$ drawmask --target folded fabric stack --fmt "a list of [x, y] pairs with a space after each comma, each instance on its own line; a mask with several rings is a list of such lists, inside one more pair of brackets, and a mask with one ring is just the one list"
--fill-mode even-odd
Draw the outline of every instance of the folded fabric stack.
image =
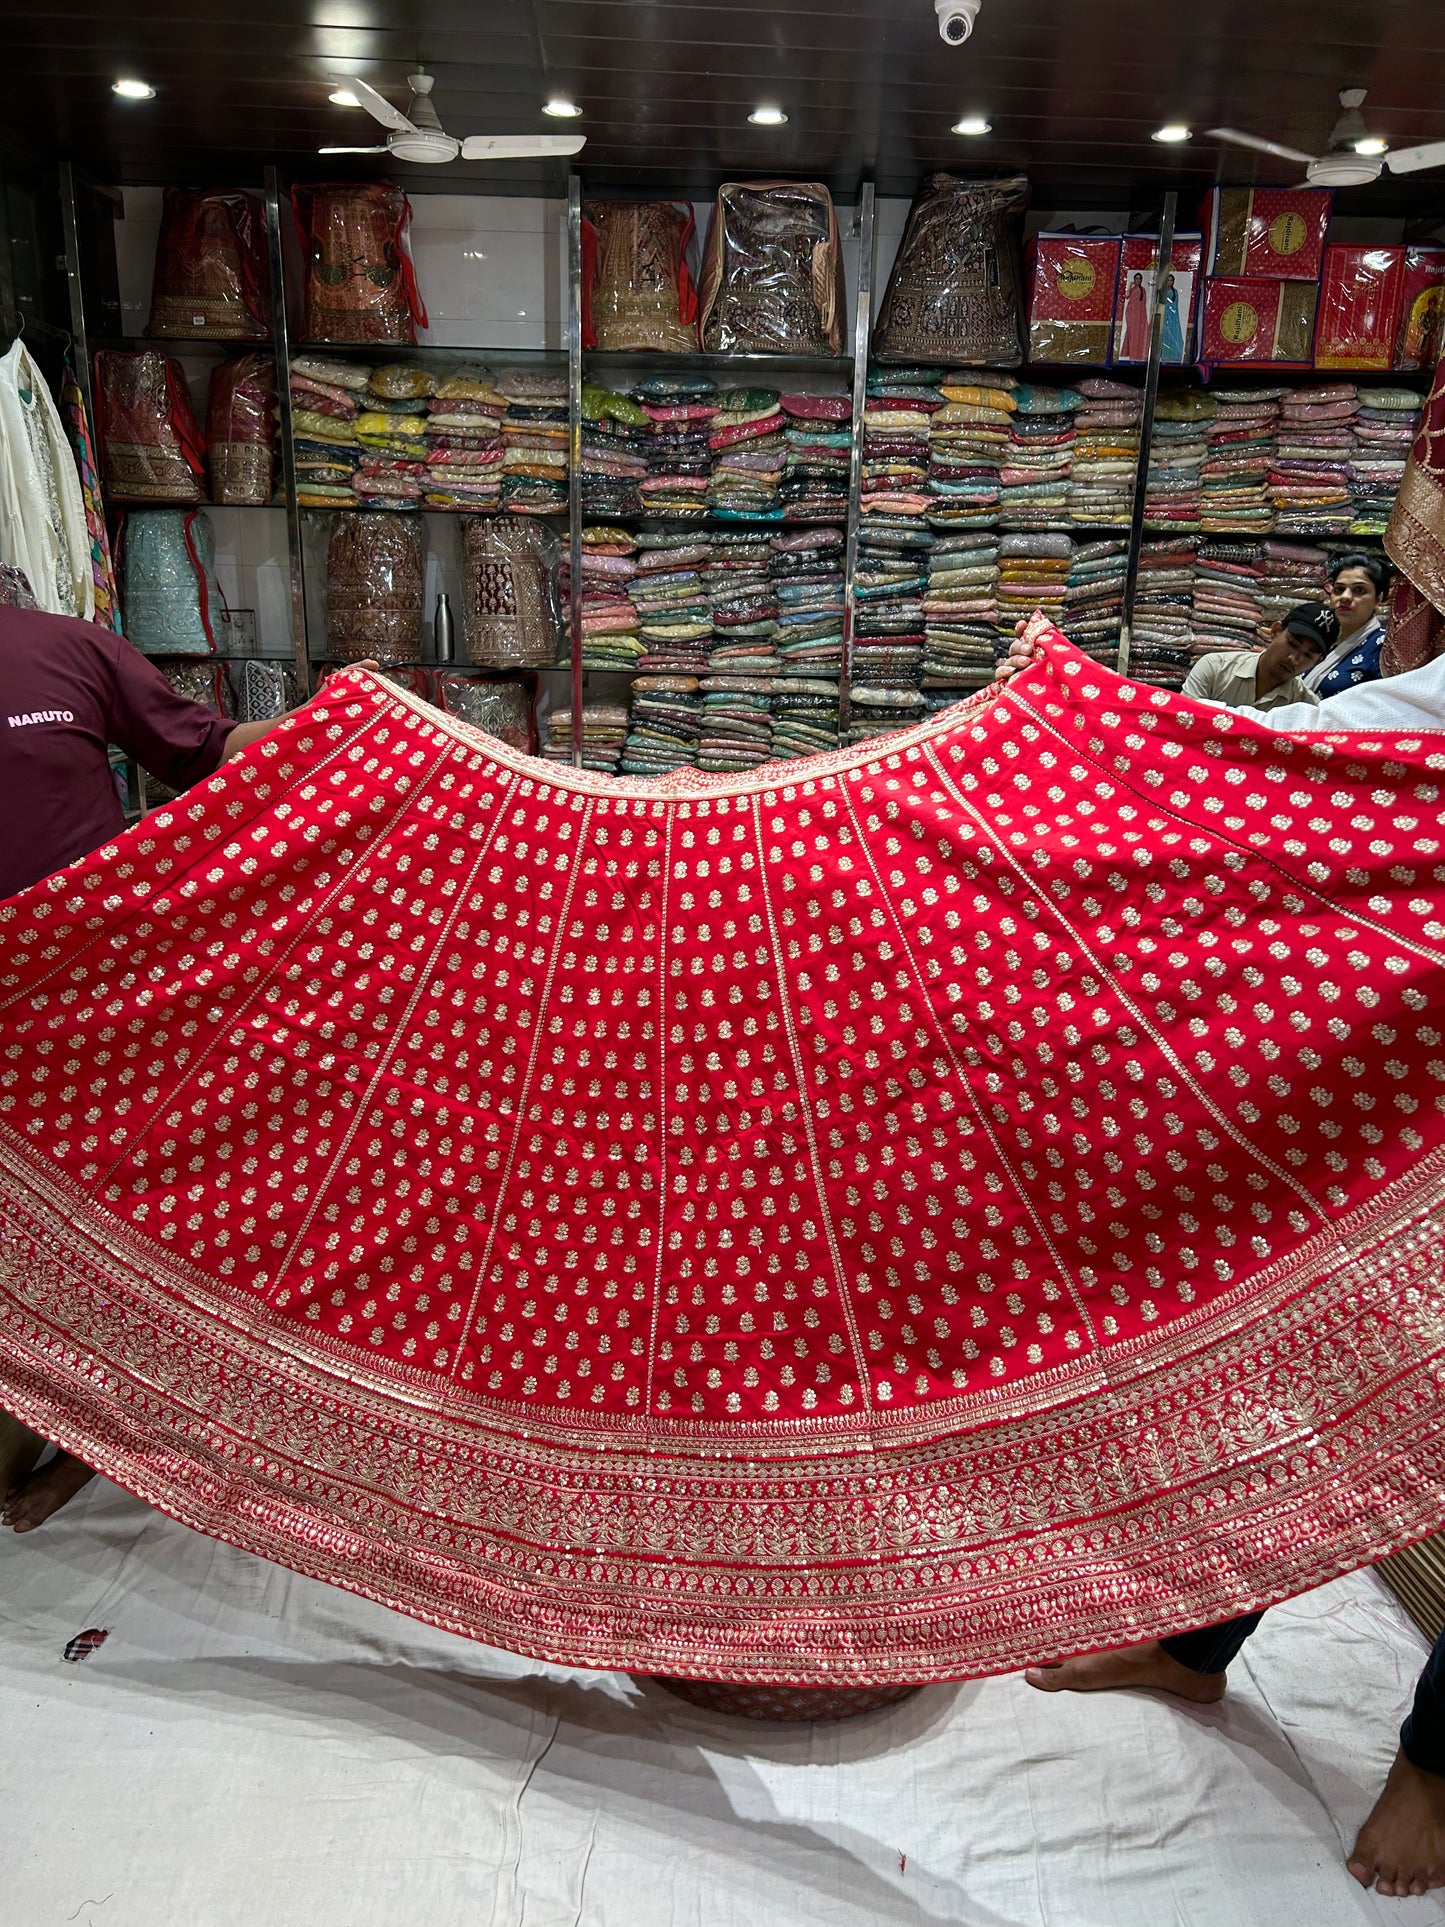
[[514, 513], [549, 514], [566, 512], [568, 491], [568, 404], [566, 379], [527, 370], [507, 370], [498, 375], [497, 386], [508, 405], [502, 424], [504, 443], [501, 507]]
[[1261, 620], [1268, 624], [1278, 621], [1301, 602], [1320, 599], [1326, 592], [1328, 557], [1325, 549], [1274, 537], [1263, 544], [1262, 578], [1259, 590]]
[[508, 404], [485, 368], [463, 368], [441, 381], [428, 403], [426, 430], [428, 468], [424, 480], [424, 501], [428, 508], [465, 510], [482, 513], [495, 512], [501, 505], [504, 442], [502, 427]]
[[[637, 572], [635, 537], [622, 527], [590, 526], [582, 533], [582, 586], [581, 609], [583, 668], [593, 672], [633, 673], [644, 654], [637, 608], [627, 589]], [[570, 637], [570, 552], [564, 545], [560, 570], [560, 589], [564, 634]], [[563, 643], [562, 666], [570, 666], [570, 643]]]
[[838, 677], [842, 671], [842, 637], [844, 633], [844, 531], [819, 525], [789, 532], [769, 542], [769, 569], [778, 599], [778, 676], [774, 691], [785, 695], [796, 682], [805, 682], [813, 695], [827, 698], [833, 741], [838, 740]]
[[920, 721], [926, 707], [919, 685], [925, 645], [924, 599], [928, 584], [928, 553], [936, 537], [918, 512], [911, 510], [891, 514], [875, 508], [861, 522], [854, 582], [855, 609], [850, 677], [851, 713], [844, 741], [855, 742]]
[[1208, 453], [1201, 471], [1201, 531], [1205, 534], [1259, 536], [1269, 533], [1275, 516], [1267, 487], [1277, 448], [1280, 402], [1288, 392], [1287, 388], [1240, 388], [1211, 389], [1217, 410], [1208, 425]]
[[[627, 728], [628, 714], [625, 706], [618, 704], [586, 704], [581, 711], [581, 751], [583, 768], [615, 775]], [[546, 737], [542, 749], [544, 759], [570, 765], [572, 758], [572, 709], [567, 707], [550, 711], [546, 719]]]
[[718, 411], [710, 424], [709, 443], [712, 465], [706, 499], [709, 513], [720, 520], [756, 519], [782, 521], [783, 517], [781, 486], [786, 464], [785, 418], [777, 389], [754, 388], [730, 390], [719, 396]]
[[1203, 389], [1189, 387], [1162, 392], [1157, 399], [1146, 488], [1146, 525], [1153, 529], [1199, 531], [1202, 515], [1201, 470], [1209, 450], [1208, 425], [1216, 414], [1217, 404]]
[[355, 425], [360, 456], [354, 484], [360, 506], [375, 509], [411, 509], [420, 505], [427, 468], [427, 400], [434, 385], [430, 372], [418, 365], [388, 363], [372, 369]]
[[643, 651], [632, 687], [630, 725], [620, 765], [625, 773], [645, 775], [696, 765], [702, 710], [699, 678], [706, 672], [713, 629], [710, 598], [701, 571], [711, 558], [711, 545], [695, 533], [650, 533], [638, 537], [637, 569], [627, 588], [638, 612]]
[[839, 740], [839, 695], [837, 681], [788, 676], [775, 683], [772, 696], [772, 755], [777, 761], [812, 755], [837, 747]]
[[581, 402], [580, 496], [583, 514], [609, 516], [635, 516], [641, 513], [640, 485], [648, 475], [647, 455], [651, 440], [651, 422], [640, 403], [593, 383], [583, 384]]
[[998, 535], [992, 530], [950, 531], [938, 533], [927, 555], [928, 576], [923, 607], [925, 635], [921, 682], [926, 707], [929, 714], [990, 683], [996, 667], [998, 610], [997, 585], [999, 555]]
[[[1002, 492], [1002, 471], [1010, 460], [1011, 430], [1016, 421], [1016, 378], [986, 370], [956, 370], [943, 373], [936, 391], [943, 404], [930, 414], [928, 478], [930, 501], [928, 520], [939, 531], [976, 531], [996, 528]], [[939, 370], [912, 370], [911, 373], [938, 377]]]
[[359, 456], [354, 423], [369, 381], [369, 369], [326, 357], [304, 355], [292, 360], [289, 370], [298, 504], [306, 507], [335, 508], [356, 506], [354, 479]]
[[1112, 664], [1117, 656], [1127, 568], [1127, 540], [1106, 538], [1075, 546], [1071, 557], [1065, 592], [1061, 630], [1079, 648], [1097, 660]]
[[812, 523], [844, 520], [847, 514], [851, 439], [851, 401], [847, 396], [783, 395], [781, 405], [785, 418], [786, 470], [781, 492], [785, 521]]
[[707, 513], [708, 484], [711, 471], [710, 430], [718, 411], [716, 384], [705, 376], [680, 375], [650, 377], [636, 384], [634, 393], [650, 421], [651, 431], [646, 448], [647, 475], [639, 485], [642, 510], [647, 514], [677, 520], [703, 520]]
[[716, 773], [745, 771], [769, 760], [772, 754], [771, 687], [781, 668], [777, 647], [780, 605], [771, 567], [772, 551], [767, 535], [730, 532], [714, 537], [704, 579], [711, 606], [713, 635], [702, 682], [702, 717], [697, 759], [699, 768]]
[[930, 490], [930, 423], [943, 407], [943, 399], [933, 381], [939, 370], [904, 367], [893, 369], [875, 369], [869, 373], [864, 414], [861, 507], [865, 527], [874, 517], [910, 521], [924, 529], [933, 499]]
[[638, 663], [642, 673], [700, 674], [706, 666], [713, 630], [711, 602], [702, 571], [713, 554], [709, 541], [698, 532], [649, 532], [637, 537], [636, 569], [627, 586], [638, 615], [644, 652]]
[[1134, 478], [1138, 457], [1142, 403], [1141, 391], [1128, 384], [1102, 377], [1091, 377], [1077, 384], [1082, 403], [1074, 417], [1075, 436], [1069, 504], [1071, 522], [1074, 527], [1127, 527], [1130, 521]]
[[1076, 444], [1075, 417], [1083, 399], [1077, 391], [1034, 384], [1015, 387], [1012, 396], [1015, 406], [1009, 425], [1009, 442], [1002, 459], [999, 527], [1012, 531], [1062, 532], [1069, 529], [1073, 458]]
[[662, 775], [678, 768], [696, 767], [701, 718], [700, 684], [697, 675], [658, 675], [638, 676], [632, 684], [628, 731], [619, 760], [621, 773], [640, 776]]
[[1069, 535], [1043, 532], [1003, 534], [999, 540], [998, 632], [1006, 649], [1013, 638], [1018, 620], [1027, 618], [1038, 608], [1057, 626], [1062, 622], [1074, 545]]
[[1192, 584], [1199, 541], [1194, 535], [1179, 534], [1143, 543], [1135, 590], [1129, 672], [1136, 680], [1178, 688], [1189, 668], [1192, 645]]
[[1419, 424], [1421, 395], [1407, 388], [1379, 388], [1360, 391], [1360, 409], [1350, 425], [1354, 444], [1349, 465], [1352, 511], [1351, 536], [1381, 536], [1385, 531]]
[[1193, 631], [1192, 653], [1197, 656], [1219, 650], [1255, 648], [1259, 643], [1258, 627], [1263, 618], [1262, 593], [1265, 575], [1265, 550], [1262, 544], [1213, 540], [1200, 543], [1195, 562], [1191, 600]]
[[1280, 533], [1331, 539], [1347, 536], [1353, 513], [1350, 485], [1350, 466], [1355, 444], [1351, 427], [1360, 407], [1358, 389], [1349, 381], [1300, 388], [1286, 395], [1281, 402], [1279, 439], [1269, 478], [1269, 496], [1275, 512], [1274, 529]]

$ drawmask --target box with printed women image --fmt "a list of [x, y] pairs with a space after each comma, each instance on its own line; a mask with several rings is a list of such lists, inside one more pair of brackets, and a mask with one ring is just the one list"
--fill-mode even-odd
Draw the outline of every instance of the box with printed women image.
[[1033, 362], [1107, 366], [1120, 252], [1119, 238], [1114, 235], [1090, 235], [1069, 231], [1040, 232], [1030, 245], [1029, 355]]
[[[1148, 361], [1160, 237], [1148, 234], [1127, 234], [1121, 237], [1120, 267], [1114, 305], [1113, 361], [1138, 364]], [[1161, 358], [1165, 365], [1184, 365], [1190, 358], [1202, 254], [1201, 234], [1176, 234], [1165, 279]]]

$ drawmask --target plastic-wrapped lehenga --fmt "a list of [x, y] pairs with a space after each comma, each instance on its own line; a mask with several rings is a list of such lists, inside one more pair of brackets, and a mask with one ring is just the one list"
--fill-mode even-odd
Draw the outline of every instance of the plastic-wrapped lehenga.
[[1013, 684], [899, 736], [745, 776], [625, 781], [530, 760], [363, 672], [338, 678], [263, 744], [93, 857], [0, 907], [0, 1402], [183, 1521], [434, 1622], [549, 1660], [741, 1681], [850, 1686], [971, 1675], [1207, 1622], [1312, 1585], [1438, 1526], [1445, 1492], [1445, 1310], [1440, 1221], [1445, 1159], [1445, 968], [1442, 678], [1369, 685], [1350, 730], [1299, 735], [1111, 676], [1046, 630], [1044, 661]]

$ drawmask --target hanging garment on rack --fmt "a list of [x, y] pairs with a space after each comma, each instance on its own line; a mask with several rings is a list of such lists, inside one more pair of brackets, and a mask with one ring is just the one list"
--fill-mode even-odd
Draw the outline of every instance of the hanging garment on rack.
[[1012, 683], [909, 730], [781, 769], [636, 782], [526, 758], [371, 675], [346, 674], [184, 800], [0, 908], [0, 1403], [185, 1523], [443, 1626], [556, 1663], [817, 1686], [959, 1678], [1216, 1621], [1327, 1580], [1437, 1527], [1445, 1505], [1445, 1088], [1436, 1037], [1445, 955], [1418, 873], [1440, 836], [1441, 669], [1334, 698], [1359, 724], [1305, 735], [1111, 676], [1039, 622], [1043, 659]]
[[1382, 673], [1388, 676], [1420, 666], [1445, 651], [1445, 363], [1439, 363], [1383, 540], [1387, 553], [1403, 574], [1391, 598], [1391, 617], [1382, 655]]
[[0, 362], [0, 561], [22, 568], [40, 609], [48, 613], [91, 618], [95, 611], [89, 539], [79, 477], [64, 427], [44, 377], [18, 336]]
[[415, 343], [417, 326], [427, 326], [427, 314], [419, 292], [407, 238], [411, 215], [410, 201], [400, 187], [376, 182], [293, 187], [293, 206], [306, 254], [304, 338], [315, 343]]
[[839, 231], [831, 194], [822, 184], [764, 181], [721, 185], [708, 227], [702, 272], [700, 329], [703, 347], [710, 352], [765, 353], [824, 356], [841, 354], [844, 287]]
[[264, 210], [258, 196], [231, 190], [192, 190], [169, 185], [164, 190], [153, 281], [151, 311], [145, 334], [153, 337], [269, 341], [272, 332], [270, 274]]
[[120, 630], [120, 614], [111, 547], [96, 464], [91, 427], [83, 394], [72, 361], [67, 358], [61, 384], [61, 412], [75, 457], [89, 548], [93, 606], [91, 620], [114, 631]]
[[133, 512], [125, 518], [120, 544], [123, 584], [124, 632], [134, 646], [149, 654], [214, 655], [218, 646], [222, 600], [214, 572], [214, 541], [209, 518], [199, 510], [156, 509]]
[[205, 448], [193, 411], [189, 388], [180, 362], [155, 350], [132, 352], [106, 350], [95, 356], [95, 400], [106, 493], [113, 503], [140, 502], [190, 504], [203, 500]]
[[1020, 237], [1022, 215], [1028, 200], [1028, 178], [965, 179], [938, 172], [930, 177], [915, 197], [880, 312], [874, 338], [874, 353], [881, 362], [939, 361], [951, 364], [1014, 366], [1025, 358]]

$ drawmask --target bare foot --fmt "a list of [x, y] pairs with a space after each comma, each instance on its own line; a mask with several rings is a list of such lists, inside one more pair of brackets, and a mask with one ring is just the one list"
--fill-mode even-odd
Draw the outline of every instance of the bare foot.
[[1159, 1690], [1200, 1705], [1219, 1701], [1225, 1692], [1227, 1676], [1224, 1672], [1205, 1674], [1188, 1669], [1163, 1650], [1159, 1643], [1151, 1641], [1114, 1651], [1075, 1657], [1060, 1662], [1026, 1669], [1024, 1677], [1030, 1685], [1045, 1692], [1080, 1692], [1137, 1689]]
[[95, 1475], [93, 1471], [71, 1455], [62, 1451], [37, 1471], [31, 1473], [7, 1494], [0, 1512], [0, 1525], [10, 1525], [17, 1533], [33, 1530], [68, 1503]]
[[1445, 1884], [1445, 1778], [1420, 1770], [1399, 1751], [1391, 1767], [1383, 1791], [1361, 1829], [1346, 1869], [1363, 1886], [1388, 1896], [1422, 1895]]

